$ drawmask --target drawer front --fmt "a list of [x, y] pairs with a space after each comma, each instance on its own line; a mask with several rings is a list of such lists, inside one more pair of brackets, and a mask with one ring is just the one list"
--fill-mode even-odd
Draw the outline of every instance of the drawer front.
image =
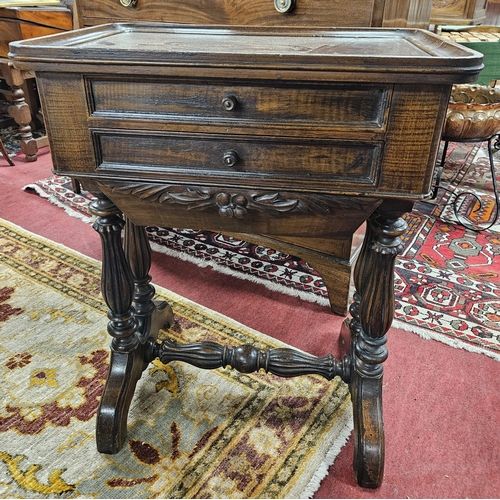
[[172, 182], [199, 182], [207, 184], [222, 183], [228, 185], [303, 188], [318, 191], [337, 189], [342, 186], [354, 186], [365, 189], [376, 186], [383, 147], [383, 143], [366, 144], [330, 141], [281, 141], [234, 138], [225, 136], [147, 135], [101, 132], [93, 133], [98, 155], [98, 172], [105, 174], [117, 174], [150, 179], [167, 179]]
[[378, 25], [379, 19], [374, 19], [373, 2], [364, 0], [335, 1], [315, 0], [296, 0], [294, 9], [290, 12], [278, 12], [272, 0], [235, 1], [231, 0], [181, 0], [139, 0], [129, 3], [134, 7], [124, 7], [119, 0], [81, 0], [79, 4], [83, 25], [93, 25], [116, 21], [145, 21], [199, 24], [274, 26], [297, 26], [316, 27], [365, 26]]
[[385, 85], [360, 85], [356, 88], [341, 85], [291, 86], [276, 86], [275, 82], [269, 85], [241, 86], [181, 81], [174, 82], [153, 80], [116, 81], [93, 79], [88, 82], [92, 115], [96, 117], [115, 117], [135, 119], [146, 116], [148, 120], [180, 121], [197, 123], [213, 121], [238, 124], [255, 122], [256, 126], [271, 125], [288, 125], [342, 129], [359, 128], [377, 131], [384, 129], [390, 97], [390, 87]]

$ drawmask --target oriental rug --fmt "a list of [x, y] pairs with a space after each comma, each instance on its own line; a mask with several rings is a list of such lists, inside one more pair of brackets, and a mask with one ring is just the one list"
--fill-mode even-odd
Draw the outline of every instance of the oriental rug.
[[[444, 173], [437, 198], [427, 203], [417, 203], [414, 209], [407, 217], [409, 229], [405, 237], [405, 248], [396, 265], [396, 297], [395, 326], [453, 346], [484, 354], [500, 361], [500, 221], [485, 231], [472, 231], [458, 224], [452, 204], [455, 195], [464, 192], [473, 193], [477, 196], [459, 196], [456, 208], [461, 217], [471, 217], [478, 225], [489, 226], [495, 216], [491, 177], [485, 144], [451, 144], [448, 150]], [[153, 249], [202, 266], [210, 266], [218, 271], [257, 282], [280, 292], [327, 305], [327, 291], [320, 277], [308, 263], [294, 256], [211, 232], [171, 228], [148, 227], [147, 231]], [[80, 195], [73, 194], [69, 178], [54, 176], [26, 187], [64, 208], [70, 214], [90, 223], [91, 217], [88, 208], [90, 195], [84, 192]], [[478, 199], [483, 202], [478, 211]]]
[[[97, 453], [94, 440], [95, 416], [107, 371], [109, 337], [106, 331], [106, 307], [100, 295], [100, 263], [0, 219], [0, 498], [306, 498], [312, 495], [350, 434], [352, 427], [350, 399], [347, 386], [338, 379], [330, 382], [314, 375], [283, 380], [263, 373], [244, 375], [232, 370], [203, 371], [182, 363], [153, 363], [139, 382], [130, 411], [127, 443], [118, 454], [108, 456]], [[177, 341], [213, 340], [231, 345], [251, 343], [262, 349], [284, 345], [273, 339], [157, 286], [157, 297], [169, 301], [175, 312], [175, 326], [161, 334]]]

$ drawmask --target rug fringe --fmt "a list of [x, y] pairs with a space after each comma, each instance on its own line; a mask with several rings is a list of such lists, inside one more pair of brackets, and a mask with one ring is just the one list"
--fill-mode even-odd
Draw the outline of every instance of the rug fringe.
[[301, 499], [308, 499], [313, 497], [313, 496], [319, 488], [323, 479], [328, 475], [329, 469], [334, 463], [340, 452], [350, 438], [353, 430], [353, 419], [351, 415], [330, 448], [322, 462], [314, 474], [309, 483], [299, 497]]
[[311, 293], [293, 289], [269, 281], [255, 276], [234, 272], [229, 268], [212, 261], [207, 261], [195, 258], [190, 255], [158, 244], [154, 242], [150, 241], [151, 249], [157, 252], [192, 263], [203, 268], [210, 267], [217, 272], [253, 282], [264, 286], [272, 291], [279, 292], [291, 296], [297, 297], [308, 302], [316, 303], [322, 306], [330, 306], [329, 299]]
[[94, 217], [86, 216], [74, 210], [67, 205], [61, 202], [54, 196], [47, 193], [36, 184], [28, 184], [21, 189], [25, 191], [33, 190], [41, 197], [47, 199], [51, 203], [56, 206], [63, 209], [67, 214], [71, 216], [79, 219], [86, 223], [92, 223], [95, 219]]
[[412, 333], [414, 333], [426, 340], [435, 340], [454, 348], [462, 349], [473, 353], [485, 355], [498, 361], [500, 361], [500, 354], [483, 348], [474, 346], [458, 340], [456, 340], [438, 332], [432, 332], [404, 322], [395, 319], [392, 325], [393, 327]]

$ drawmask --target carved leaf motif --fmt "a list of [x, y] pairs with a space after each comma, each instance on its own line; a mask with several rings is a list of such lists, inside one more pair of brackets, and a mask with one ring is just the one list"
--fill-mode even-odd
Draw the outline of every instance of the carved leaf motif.
[[[138, 185], [133, 185], [129, 187], [129, 192], [133, 195], [138, 197], [143, 200], [156, 200], [161, 194], [163, 190], [159, 187], [154, 185], [150, 185], [136, 184]], [[118, 188], [113, 188], [113, 192], [114, 190], [120, 191], [122, 189]]]
[[163, 200], [159, 201], [170, 201], [183, 204], [189, 204], [195, 202], [209, 200], [212, 196], [208, 193], [196, 190], [191, 188], [188, 188], [178, 192], [167, 192], [162, 195]]
[[[362, 208], [371, 203], [378, 204], [379, 200], [367, 198], [363, 200], [348, 197], [332, 195], [289, 193], [235, 190], [234, 192], [223, 193], [227, 198], [226, 204], [233, 200], [238, 205], [242, 204], [236, 201], [241, 198], [248, 201], [246, 209], [250, 211], [256, 210], [262, 213], [279, 213], [294, 212], [324, 214], [333, 213], [337, 210]], [[112, 190], [113, 193], [127, 194], [139, 197], [141, 200], [154, 201], [161, 203], [175, 203], [184, 205], [189, 210], [219, 209], [221, 204], [217, 201], [221, 194], [221, 187], [199, 187], [129, 182], [116, 182], [106, 181], [98, 184]]]
[[253, 201], [258, 205], [262, 205], [262, 206], [276, 210], [280, 212], [284, 212], [291, 211], [295, 209], [299, 203], [299, 199], [287, 199], [281, 196], [280, 193], [272, 193], [270, 194], [258, 195], [253, 197]]

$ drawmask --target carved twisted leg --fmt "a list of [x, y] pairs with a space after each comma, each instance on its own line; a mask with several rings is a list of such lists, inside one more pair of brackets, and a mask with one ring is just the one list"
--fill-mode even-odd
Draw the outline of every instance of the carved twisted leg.
[[[131, 270], [122, 247], [121, 235], [124, 224], [119, 209], [108, 199], [99, 193], [94, 193], [98, 199], [90, 205], [92, 213], [97, 216], [94, 228], [100, 235], [102, 243], [102, 279], [101, 288], [104, 299], [109, 308], [108, 333], [112, 336], [110, 366], [107, 380], [101, 399], [97, 417], [96, 439], [98, 451], [111, 454], [118, 452], [122, 447], [126, 437], [128, 412], [137, 382], [148, 362], [145, 339], [150, 334], [149, 330], [156, 321], [151, 320], [154, 310], [154, 305], [151, 300], [154, 290], [149, 281], [150, 254], [145, 250], [143, 230], [135, 227], [127, 239], [127, 252], [133, 263], [134, 275]], [[162, 318], [171, 317], [171, 311], [164, 307], [157, 316]], [[137, 315], [134, 310], [133, 302], [139, 310]], [[151, 332], [154, 338], [158, 332]]]
[[[396, 255], [403, 249], [400, 237], [406, 229], [407, 225], [403, 219], [392, 212], [385, 213], [382, 206], [369, 220], [365, 239], [355, 270], [354, 279], [357, 292], [350, 310], [353, 318], [350, 323], [351, 339], [351, 352], [353, 363], [350, 386], [354, 415], [354, 438], [355, 442], [354, 467], [357, 482], [362, 486], [373, 488], [380, 486], [383, 477], [384, 461], [384, 432], [382, 402], [382, 392], [383, 362], [387, 359], [386, 334], [392, 323], [394, 312], [394, 266]], [[407, 210], [399, 210], [401, 216]]]

